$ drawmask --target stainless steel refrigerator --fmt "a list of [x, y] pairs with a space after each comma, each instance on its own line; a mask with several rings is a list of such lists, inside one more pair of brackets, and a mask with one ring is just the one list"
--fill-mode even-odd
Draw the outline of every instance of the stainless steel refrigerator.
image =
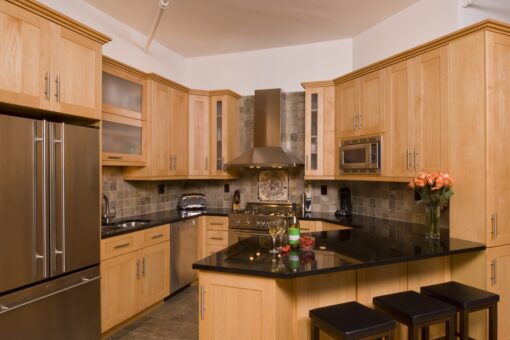
[[99, 137], [97, 129], [47, 121], [0, 115], [0, 337], [4, 339], [100, 339], [99, 246], [100, 239], [99, 212]]

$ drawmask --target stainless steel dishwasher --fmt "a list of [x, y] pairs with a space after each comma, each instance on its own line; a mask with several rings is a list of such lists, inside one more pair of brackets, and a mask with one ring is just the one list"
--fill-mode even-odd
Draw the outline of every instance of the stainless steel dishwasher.
[[198, 260], [198, 228], [195, 220], [189, 220], [172, 224], [170, 232], [170, 293], [173, 293], [196, 280], [197, 278], [197, 271], [192, 269], [192, 264]]

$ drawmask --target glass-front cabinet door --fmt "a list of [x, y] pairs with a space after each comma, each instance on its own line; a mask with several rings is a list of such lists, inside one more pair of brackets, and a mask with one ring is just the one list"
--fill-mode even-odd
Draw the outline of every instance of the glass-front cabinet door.
[[147, 131], [146, 120], [147, 80], [145, 74], [107, 57], [103, 57], [102, 90], [102, 153], [103, 165], [134, 166], [144, 166], [146, 161], [146, 135]]
[[212, 176], [224, 176], [226, 173], [224, 167], [227, 150], [227, 127], [228, 101], [222, 96], [211, 96], [211, 136], [213, 139], [211, 145]]

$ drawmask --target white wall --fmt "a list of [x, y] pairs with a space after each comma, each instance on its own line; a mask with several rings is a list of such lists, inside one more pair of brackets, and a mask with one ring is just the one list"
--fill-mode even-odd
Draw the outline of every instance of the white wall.
[[353, 38], [353, 53], [354, 69], [362, 67], [436, 38], [453, 31], [457, 28], [458, 4], [458, 0], [422, 0], [379, 23], [366, 31]]
[[177, 82], [185, 84], [187, 67], [186, 59], [175, 53], [169, 49], [156, 42], [152, 43], [149, 53], [142, 51], [146, 41], [145, 35], [133, 29], [82, 0], [38, 0], [42, 3], [50, 7], [111, 37], [113, 40], [104, 46], [103, 53], [108, 56], [146, 72], [154, 72], [171, 79]]
[[485, 19], [490, 18], [510, 23], [510, 0], [477, 0], [472, 6], [465, 8], [459, 5], [458, 7], [459, 15], [459, 27], [463, 27], [477, 22]]
[[190, 69], [188, 83], [195, 88], [211, 89], [228, 87], [243, 95], [251, 95], [255, 89], [272, 88], [282, 88], [284, 92], [303, 91], [300, 82], [331, 79], [352, 70], [352, 39], [346, 39], [319, 43], [294, 46], [220, 55], [192, 58], [188, 59]]

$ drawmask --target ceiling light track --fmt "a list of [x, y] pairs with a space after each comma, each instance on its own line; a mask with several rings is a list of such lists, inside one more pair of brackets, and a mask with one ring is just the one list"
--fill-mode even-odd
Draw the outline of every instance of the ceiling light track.
[[145, 52], [148, 52], [150, 46], [155, 34], [160, 22], [162, 16], [164, 12], [167, 8], [169, 4], [170, 0], [160, 0], [159, 3], [159, 8], [158, 12], [156, 16], [150, 32], [147, 39], [144, 49]]

